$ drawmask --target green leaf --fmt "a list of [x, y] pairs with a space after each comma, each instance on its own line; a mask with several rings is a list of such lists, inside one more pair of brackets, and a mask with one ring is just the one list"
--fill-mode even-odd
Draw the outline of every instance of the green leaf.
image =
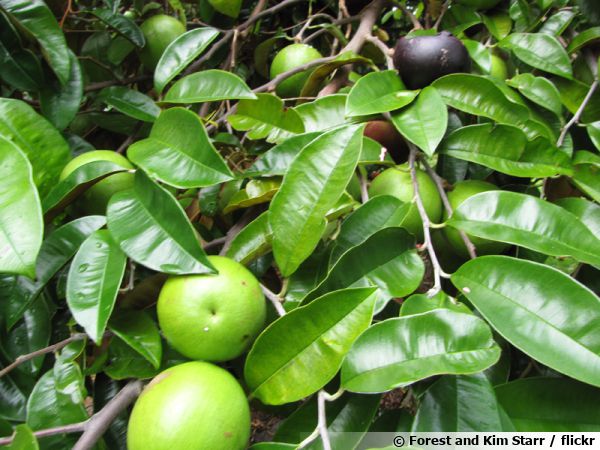
[[545, 138], [539, 137], [529, 142], [526, 135], [519, 128], [509, 125], [496, 125], [489, 123], [467, 126], [459, 129], [450, 134], [442, 143], [440, 153], [479, 164], [509, 175], [521, 177], [548, 177], [560, 174], [571, 175], [573, 171], [568, 155], [558, 149]]
[[165, 96], [163, 102], [167, 103], [186, 104], [224, 100], [251, 99], [256, 99], [256, 95], [253, 93], [242, 79], [232, 73], [220, 70], [212, 69], [188, 75], [178, 80], [169, 90]]
[[303, 302], [306, 303], [328, 292], [354, 286], [366, 285], [377, 286], [388, 298], [405, 296], [411, 293], [419, 287], [425, 271], [425, 266], [416, 250], [414, 237], [403, 228], [384, 228], [371, 235], [363, 242], [344, 253], [330, 270], [325, 279], [312, 291], [307, 295]]
[[[561, 100], [564, 106], [573, 114], [577, 112], [587, 95], [590, 89], [590, 85], [576, 80], [569, 80], [561, 78], [553, 78], [553, 82], [559, 90], [561, 96]], [[600, 91], [596, 90], [587, 101], [587, 104], [582, 113], [579, 122], [585, 124], [593, 123], [600, 120]]]
[[571, 54], [577, 52], [583, 47], [589, 44], [600, 40], [600, 26], [596, 26], [585, 30], [581, 32], [572, 39], [567, 48], [567, 53]]
[[513, 33], [502, 40], [499, 44], [502, 47], [512, 51], [520, 60], [533, 67], [547, 72], [567, 78], [572, 78], [572, 69], [570, 60], [567, 53], [556, 37], [543, 33]]
[[68, 144], [56, 129], [45, 119], [34, 111], [29, 105], [19, 100], [0, 98], [0, 136], [11, 141], [29, 158], [32, 165], [34, 181], [42, 197], [55, 185], [59, 178], [60, 173], [70, 158], [70, 153]]
[[298, 153], [308, 144], [321, 134], [317, 132], [308, 133], [292, 136], [273, 147], [257, 158], [252, 166], [244, 172], [244, 176], [283, 176], [287, 171], [291, 163]]
[[522, 73], [507, 81], [507, 84], [518, 89], [520, 93], [533, 102], [551, 111], [560, 117], [562, 113], [562, 106], [560, 97], [560, 93], [551, 81], [543, 77], [537, 77], [530, 73]]
[[434, 375], [445, 374], [467, 374], [479, 372], [492, 365], [499, 359], [500, 349], [493, 340], [491, 331], [484, 321], [471, 314], [465, 314], [443, 309], [439, 309], [427, 313], [386, 320], [370, 327], [355, 343], [343, 362], [341, 374], [342, 387], [353, 392], [382, 392], [410, 384]]
[[484, 256], [468, 262], [452, 275], [451, 281], [469, 300], [489, 323], [507, 340], [522, 351], [543, 364], [577, 379], [600, 387], [600, 346], [597, 324], [600, 319], [600, 300], [592, 291], [560, 271], [541, 264], [504, 256]]
[[146, 312], [133, 310], [122, 310], [115, 313], [111, 318], [108, 326], [111, 331], [124, 342], [141, 355], [157, 369], [159, 368], [162, 356], [162, 345], [159, 332], [156, 324]]
[[515, 431], [514, 427], [496, 397], [493, 387], [485, 375], [481, 374], [454, 376], [444, 376], [434, 383], [422, 396], [412, 427], [412, 432], [497, 432], [502, 431], [506, 432]]
[[57, 129], [62, 130], [68, 126], [75, 117], [79, 109], [83, 96], [83, 77], [81, 67], [77, 58], [73, 52], [69, 51], [70, 63], [70, 75], [68, 80], [62, 85], [57, 82], [51, 82], [49, 87], [44, 87], [40, 92], [40, 104], [41, 110], [44, 115]]
[[304, 84], [300, 93], [300, 97], [308, 97], [317, 96], [318, 92], [332, 73], [344, 65], [361, 63], [364, 64], [368, 64], [372, 62], [368, 59], [363, 57], [351, 51], [344, 51], [330, 61], [322, 64], [311, 71], [306, 82]]
[[467, 50], [471, 58], [483, 73], [489, 74], [492, 68], [492, 54], [488, 48], [480, 42], [470, 39], [462, 39], [462, 42]]
[[403, 136], [425, 152], [429, 156], [433, 155], [438, 145], [444, 136], [447, 127], [448, 119], [447, 108], [442, 98], [434, 87], [429, 86], [422, 90], [415, 102], [392, 115], [392, 122], [394, 125]]
[[157, 64], [154, 74], [154, 87], [157, 93], [161, 93], [167, 84], [204, 51], [208, 46], [218, 35], [219, 31], [213, 28], [203, 27], [188, 31], [178, 37], [166, 48]]
[[292, 135], [304, 132], [304, 127], [301, 116], [293, 109], [285, 109], [283, 100], [272, 94], [257, 94], [254, 99], [248, 100], [241, 100], [238, 104], [236, 114], [227, 117], [233, 128], [239, 131], [248, 131], [247, 136], [251, 139], [261, 139], [266, 138], [268, 142], [274, 142], [278, 143]]
[[64, 179], [59, 182], [44, 198], [42, 203], [44, 214], [47, 220], [52, 219], [61, 212], [70, 204], [88, 189], [95, 184], [113, 174], [128, 171], [122, 166], [109, 161], [93, 161], [77, 168]]
[[115, 380], [124, 380], [130, 378], [147, 379], [156, 376], [159, 372], [147, 359], [118, 337], [111, 339], [108, 351], [107, 364], [103, 367], [103, 371], [110, 377]]
[[42, 242], [44, 228], [39, 195], [33, 181], [31, 165], [25, 156], [17, 147], [7, 140], [0, 138], [0, 272], [25, 275], [31, 278], [35, 278], [35, 264]]
[[43, 54], [52, 69], [62, 84], [68, 83], [70, 72], [70, 63], [69, 52], [65, 38], [52, 12], [43, 0], [31, 0], [27, 1], [15, 0], [0, 0], [0, 6], [36, 39], [39, 43], [43, 50]]
[[30, 428], [25, 424], [20, 424], [15, 427], [15, 432], [12, 443], [8, 448], [10, 450], [39, 450], [39, 445], [37, 439]]
[[600, 266], [600, 239], [574, 215], [551, 203], [529, 195], [504, 191], [490, 191], [477, 194], [462, 202], [447, 222], [450, 226], [462, 230], [471, 235], [519, 245], [552, 256], [571, 256], [583, 262]]
[[110, 86], [102, 90], [98, 96], [98, 100], [105, 103], [120, 112], [132, 118], [146, 122], [154, 122], [160, 114], [161, 110], [150, 97], [138, 91], [121, 86]]
[[227, 165], [213, 146], [198, 115], [191, 111], [181, 108], [171, 108], [162, 112], [154, 124], [149, 137], [139, 141], [130, 146], [127, 152], [128, 158], [135, 164], [141, 167], [150, 175], [159, 179], [172, 186], [184, 189], [188, 188], [209, 186], [230, 180], [233, 176]]
[[226, 253], [226, 256], [242, 264], [246, 265], [261, 256], [269, 252], [271, 248], [272, 233], [270, 228], [269, 221], [268, 212], [264, 212], [257, 218], [251, 222], [238, 233], [232, 241], [230, 246]]
[[461, 313], [471, 314], [471, 310], [464, 304], [457, 301], [449, 296], [445, 292], [441, 291], [434, 296], [432, 298], [425, 294], [413, 294], [402, 303], [400, 311], [400, 317], [424, 313], [438, 309], [446, 309]]
[[109, 202], [107, 214], [108, 227], [112, 235], [127, 255], [137, 262], [153, 270], [171, 274], [214, 273], [214, 269], [208, 260], [198, 241], [194, 229], [177, 200], [163, 188], [154, 183], [142, 172], [136, 172], [133, 188], [114, 195]]
[[353, 86], [348, 95], [346, 105], [346, 115], [351, 116], [359, 116], [382, 113], [395, 110], [403, 107], [411, 103], [418, 96], [419, 91], [407, 91], [396, 70], [385, 70], [387, 71], [372, 72], [360, 78]]
[[575, 11], [564, 9], [566, 10], [561, 10], [551, 16], [545, 21], [540, 29], [540, 32], [552, 35], [559, 36], [563, 34], [577, 14]]
[[590, 197], [597, 202], [600, 202], [600, 179], [598, 173], [600, 169], [598, 166], [591, 164], [580, 164], [575, 166], [575, 169], [573, 177], [573, 181], [575, 185]]
[[238, 18], [239, 14], [242, 4], [242, 0], [208, 0], [208, 3], [217, 11], [228, 16], [234, 18]]
[[99, 230], [90, 235], [82, 245], [74, 258], [70, 268], [67, 280], [67, 303], [74, 318], [84, 329], [91, 339], [99, 345], [114, 307], [119, 288], [125, 271], [126, 257], [118, 246], [111, 238], [108, 230]]
[[380, 195], [370, 199], [345, 219], [335, 240], [330, 259], [330, 266], [337, 262], [344, 253], [364, 242], [371, 236], [381, 229], [389, 227], [397, 227], [401, 226], [407, 210], [407, 206], [397, 198], [389, 195]]
[[299, 400], [319, 390], [333, 378], [339, 369], [344, 356], [354, 341], [370, 324], [375, 296], [373, 287], [338, 291], [326, 295], [303, 307], [298, 308], [280, 318], [264, 330], [255, 342], [247, 357], [244, 372], [244, 376], [252, 394], [266, 404], [283, 404]]
[[510, 15], [502, 11], [495, 11], [495, 12], [482, 15], [483, 22], [489, 31], [494, 37], [496, 40], [500, 40], [506, 37], [511, 31], [513, 25]]
[[307, 145], [293, 161], [284, 178], [281, 188], [272, 200], [269, 211], [270, 216], [269, 220], [273, 231], [273, 248], [275, 259], [283, 276], [290, 276], [298, 267], [315, 249], [326, 226], [326, 214], [336, 204], [349, 182], [358, 162], [361, 151], [363, 126], [348, 125], [323, 134]]
[[273, 197], [280, 187], [281, 181], [278, 179], [264, 179], [260, 180], [250, 180], [243, 189], [235, 193], [223, 210], [223, 214], [228, 214], [240, 208], [247, 208], [252, 206], [269, 202]]
[[595, 236], [600, 236], [600, 205], [579, 197], [566, 197], [554, 201], [554, 203], [560, 206], [576, 216], [579, 219], [590, 229]]
[[294, 108], [300, 117], [303, 123], [305, 132], [311, 132], [328, 130], [345, 123], [345, 112], [346, 94], [336, 94], [319, 98], [311, 102], [304, 103]]
[[554, 377], [550, 378], [538, 378], [519, 379], [496, 387], [496, 394], [500, 403], [504, 408], [518, 432], [587, 432], [600, 430], [600, 411], [597, 406], [600, 401], [600, 391], [595, 388], [570, 379]]
[[104, 8], [95, 8], [95, 9], [88, 11], [123, 36], [136, 46], [142, 48], [146, 43], [143, 32], [136, 24], [133, 20], [123, 15]]

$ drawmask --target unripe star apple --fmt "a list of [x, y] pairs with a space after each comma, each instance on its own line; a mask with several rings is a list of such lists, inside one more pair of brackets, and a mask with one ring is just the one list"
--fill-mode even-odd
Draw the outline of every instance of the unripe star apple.
[[[273, 60], [270, 70], [270, 75], [271, 79], [282, 73], [286, 72], [322, 57], [321, 53], [313, 47], [309, 45], [296, 43], [289, 45], [279, 51]], [[276, 90], [277, 94], [283, 97], [296, 97], [300, 95], [302, 88], [312, 72], [311, 69], [303, 72], [296, 74], [288, 78], [277, 85]]]
[[[487, 182], [476, 180], [467, 180], [455, 184], [453, 190], [448, 193], [448, 199], [453, 210], [459, 207], [468, 198], [476, 194], [493, 190], [498, 190], [497, 186]], [[505, 243], [493, 241], [469, 235], [467, 235], [476, 248], [477, 255], [496, 254], [501, 253], [510, 246]], [[463, 241], [458, 230], [448, 226], [443, 228], [443, 232], [447, 240], [457, 254], [465, 258], [469, 256], [466, 246]], [[446, 211], [444, 211], [444, 221], [448, 218]]]
[[227, 371], [215, 365], [206, 362], [194, 361], [172, 367], [162, 372], [149, 383], [136, 402], [129, 420], [127, 432], [127, 450], [170, 450], [175, 449], [198, 450], [241, 450], [246, 448], [250, 433], [250, 412], [245, 393], [235, 378]]
[[166, 15], [155, 15], [143, 22], [140, 26], [146, 40], [146, 44], [139, 53], [140, 61], [149, 69], [153, 71], [163, 53], [170, 43], [186, 31], [185, 26], [174, 17]]
[[221, 256], [209, 256], [209, 260], [218, 271], [218, 274], [189, 275], [169, 277], [160, 293], [157, 306], [159, 325], [165, 337], [176, 350], [189, 358], [213, 361], [226, 361], [235, 358], [244, 352], [263, 328], [266, 316], [266, 303], [258, 281], [251, 272], [238, 262]]
[[[89, 188], [75, 203], [75, 209], [86, 215], [102, 215], [106, 214], [106, 208], [109, 200], [114, 194], [123, 190], [131, 188], [133, 184], [134, 175], [130, 173], [116, 173], [98, 182]], [[96, 161], [108, 161], [127, 169], [134, 169], [134, 167], [123, 155], [111, 150], [96, 150], [84, 153], [71, 160], [63, 169], [60, 175], [60, 180], [64, 180], [69, 175], [81, 166]]]
[[394, 125], [387, 121], [383, 120], [368, 121], [364, 131], [364, 136], [368, 137], [378, 142], [381, 146], [385, 147], [388, 153], [397, 164], [407, 161], [409, 151], [406, 143], [403, 138]]
[[[406, 203], [411, 203], [411, 206], [401, 225], [421, 240], [423, 237], [422, 223], [416, 203], [410, 172], [407, 164], [402, 165], [390, 168], [384, 171], [373, 180], [369, 189], [369, 195], [372, 197], [379, 195], [391, 195], [396, 197]], [[429, 219], [434, 223], [439, 222], [442, 214], [442, 203], [435, 184], [427, 174], [419, 169], [416, 169], [416, 175], [420, 196]]]

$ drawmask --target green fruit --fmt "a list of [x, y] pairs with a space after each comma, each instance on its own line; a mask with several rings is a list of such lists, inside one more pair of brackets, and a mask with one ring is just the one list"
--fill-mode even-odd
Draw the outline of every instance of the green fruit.
[[[75, 209], [84, 215], [102, 215], [106, 214], [106, 207], [111, 197], [116, 193], [132, 187], [134, 176], [132, 173], [117, 173], [102, 180], [90, 187], [75, 203]], [[134, 169], [134, 167], [123, 155], [111, 150], [96, 150], [84, 153], [71, 160], [65, 167], [60, 175], [61, 181], [81, 166], [94, 161], [108, 161], [127, 169]]]
[[495, 54], [492, 54], [491, 59], [492, 63], [491, 66], [490, 75], [494, 77], [498, 78], [505, 81], [508, 77], [508, 72], [506, 64], [503, 58]]
[[174, 17], [166, 15], [155, 15], [143, 22], [140, 27], [144, 35], [146, 41], [145, 45], [139, 53], [140, 61], [149, 69], [154, 69], [167, 46], [179, 36], [186, 31], [185, 26]]
[[[407, 164], [403, 164], [386, 170], [376, 177], [371, 184], [369, 191], [371, 197], [379, 195], [391, 195], [396, 197], [406, 203], [412, 203], [410, 208], [401, 225], [419, 238], [423, 239], [422, 223], [415, 200], [413, 187], [409, 169]], [[419, 169], [416, 172], [420, 195], [429, 219], [434, 223], [439, 222], [442, 214], [442, 203], [435, 184], [427, 174]]]
[[[304, 44], [292, 44], [284, 48], [278, 52], [273, 61], [270, 70], [270, 76], [273, 78], [282, 73], [287, 72], [297, 67], [322, 57], [321, 53], [311, 46]], [[294, 75], [279, 83], [276, 89], [277, 94], [283, 97], [296, 97], [300, 95], [302, 88], [309, 77], [312, 71], [305, 71]]]
[[[474, 195], [483, 192], [498, 190], [498, 187], [490, 183], [476, 180], [467, 180], [455, 184], [453, 190], [448, 193], [448, 199], [453, 210], [459, 207], [462, 202]], [[469, 238], [475, 246], [478, 255], [495, 254], [501, 253], [510, 246], [504, 243], [492, 241], [474, 236], [468, 235]], [[444, 235], [451, 246], [462, 257], [468, 257], [468, 252], [458, 230], [448, 226], [443, 228]], [[444, 210], [444, 221], [448, 218], [447, 214]]]
[[250, 435], [250, 412], [245, 393], [235, 378], [227, 371], [210, 363], [196, 361], [182, 364], [163, 371], [150, 382], [136, 402], [129, 420], [127, 432], [127, 450], [168, 450], [175, 449], [198, 450], [241, 450], [245, 448]]
[[165, 337], [175, 349], [189, 358], [213, 361], [226, 361], [241, 355], [249, 346], [264, 326], [266, 315], [266, 304], [259, 283], [252, 273], [241, 264], [228, 258], [210, 255], [209, 260], [218, 271], [218, 275], [193, 275], [172, 277], [167, 280], [160, 293], [157, 306], [159, 324]]

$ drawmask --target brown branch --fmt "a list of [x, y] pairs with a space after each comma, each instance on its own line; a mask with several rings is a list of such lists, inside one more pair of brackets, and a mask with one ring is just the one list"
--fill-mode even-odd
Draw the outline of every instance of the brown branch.
[[64, 340], [41, 349], [35, 351], [28, 354], [18, 356], [13, 363], [0, 370], [0, 378], [4, 376], [13, 370], [20, 365], [35, 358], [46, 354], [55, 352], [61, 349], [70, 343], [85, 339], [88, 336], [84, 333], [77, 333]]
[[271, 291], [265, 286], [261, 283], [261, 289], [266, 298], [272, 303], [279, 316], [282, 316], [286, 314], [286, 312], [282, 304], [283, 299], [273, 292]]
[[[444, 189], [443, 182], [442, 178], [431, 168], [427, 162], [423, 158], [422, 162], [427, 172], [434, 182], [437, 188], [439, 194], [441, 198], [445, 209], [449, 217], [453, 214], [453, 209], [450, 203], [448, 197]], [[461, 230], [458, 230], [462, 240], [466, 247], [470, 258], [473, 259], [477, 257], [476, 252], [476, 248], [465, 232]]]
[[206, 251], [211, 250], [217, 247], [221, 246], [225, 244], [227, 240], [227, 236], [222, 236], [224, 237], [217, 238], [212, 240], [208, 242], [203, 245], [203, 249]]
[[391, 70], [395, 69], [392, 57], [393, 49], [389, 48], [382, 40], [377, 37], [373, 35], [367, 35], [366, 40], [370, 42], [378, 48], [384, 56], [386, 63], [387, 68]]
[[135, 380], [130, 382], [117, 394], [97, 413], [92, 416], [85, 424], [84, 432], [73, 448], [73, 450], [87, 450], [92, 449], [118, 415], [130, 405], [142, 392], [143, 384], [141, 380]]
[[394, 4], [401, 9], [404, 14], [408, 17], [411, 22], [413, 26], [413, 29], [417, 29], [418, 30], [423, 28], [421, 24], [411, 11], [407, 9], [404, 5], [399, 2], [395, 2]]
[[588, 104], [591, 98], [598, 86], [598, 78], [592, 84], [589, 89], [589, 90], [578, 109], [574, 115], [568, 123], [564, 126], [558, 139], [556, 145], [558, 147], [562, 146], [567, 133], [572, 126], [578, 122], [582, 115], [585, 108]]
[[451, 0], [446, 0], [442, 6], [442, 9], [440, 13], [433, 26], [433, 29], [437, 31], [443, 19], [443, 18], [448, 10], [451, 2]]

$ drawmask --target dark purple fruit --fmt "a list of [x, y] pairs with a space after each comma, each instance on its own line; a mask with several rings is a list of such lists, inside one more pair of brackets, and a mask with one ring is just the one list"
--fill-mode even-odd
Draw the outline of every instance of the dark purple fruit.
[[407, 161], [409, 151], [406, 143], [401, 135], [397, 130], [390, 122], [382, 120], [374, 120], [367, 123], [364, 133], [364, 136], [368, 137], [374, 140], [384, 147], [385, 147], [388, 153], [397, 164]]
[[467, 51], [462, 42], [448, 32], [444, 31], [434, 36], [417, 36], [410, 38], [403, 37], [398, 40], [394, 52], [394, 64], [406, 86], [410, 89], [419, 89], [425, 87], [438, 78], [451, 73], [466, 72], [470, 69], [470, 59]]

